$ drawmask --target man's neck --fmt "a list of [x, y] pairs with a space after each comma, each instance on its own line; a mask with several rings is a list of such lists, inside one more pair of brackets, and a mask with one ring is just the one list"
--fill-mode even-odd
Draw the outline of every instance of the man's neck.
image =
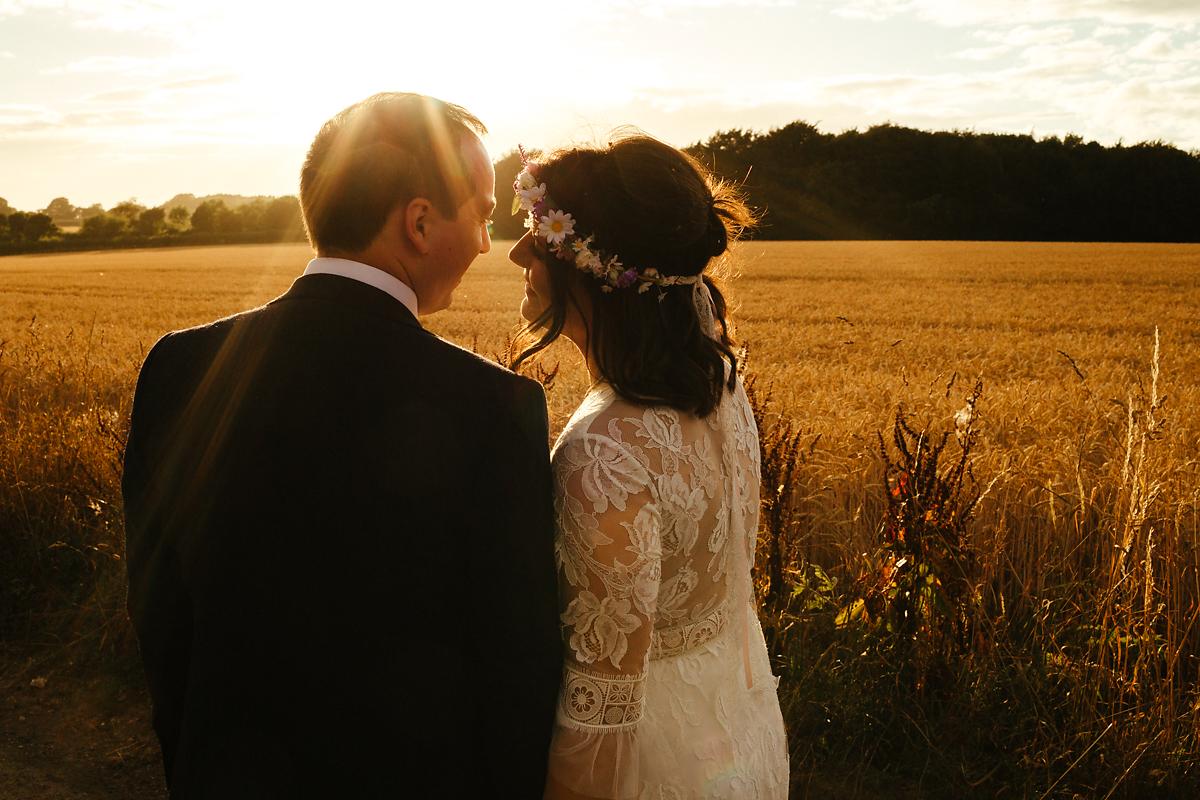
[[327, 252], [320, 252], [308, 265], [305, 270], [305, 275], [317, 273], [328, 273], [366, 283], [391, 295], [406, 307], [416, 317], [419, 313], [419, 299], [415, 291], [406, 281], [387, 270], [361, 260], [343, 255], [331, 255]]
[[415, 292], [416, 288], [411, 278], [409, 271], [398, 256], [380, 254], [370, 250], [354, 252], [333, 250], [324, 250], [318, 249], [316, 254], [317, 258], [338, 258], [356, 262], [367, 265], [391, 275], [402, 282]]

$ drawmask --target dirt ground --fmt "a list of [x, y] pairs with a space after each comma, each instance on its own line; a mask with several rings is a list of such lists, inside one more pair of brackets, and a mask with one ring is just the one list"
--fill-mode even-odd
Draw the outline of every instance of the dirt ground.
[[0, 799], [5, 800], [94, 800], [113, 798], [166, 799], [159, 749], [151, 727], [149, 696], [136, 669], [102, 673], [70, 662], [62, 663], [38, 655], [0, 653]]

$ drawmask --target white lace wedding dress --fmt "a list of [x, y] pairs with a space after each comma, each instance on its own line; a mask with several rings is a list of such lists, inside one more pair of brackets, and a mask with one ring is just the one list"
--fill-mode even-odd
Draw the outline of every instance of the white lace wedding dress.
[[761, 628], [754, 610], [751, 571], [758, 516], [760, 467], [757, 429], [741, 382], [706, 420], [665, 407], [646, 407], [628, 403], [603, 384], [591, 390], [560, 436], [553, 453], [563, 631], [567, 640], [565, 672], [550, 760], [548, 795], [593, 798], [652, 798], [656, 800], [787, 798], [788, 760], [784, 727]]

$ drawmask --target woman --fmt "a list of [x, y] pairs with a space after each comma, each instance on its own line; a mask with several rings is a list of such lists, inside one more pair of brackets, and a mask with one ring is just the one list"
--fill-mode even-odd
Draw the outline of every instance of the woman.
[[547, 798], [785, 798], [789, 781], [785, 733], [761, 628], [754, 610], [750, 572], [758, 519], [759, 449], [755, 423], [737, 372], [723, 296], [705, 270], [752, 219], [741, 201], [685, 154], [643, 135], [625, 135], [602, 149], [568, 149], [539, 164], [527, 160], [515, 186], [530, 231], [513, 247], [509, 258], [525, 270], [526, 291], [521, 308], [531, 343], [516, 361], [518, 366], [564, 334], [579, 347], [595, 382], [553, 449], [558, 560], [566, 661], [546, 791]]

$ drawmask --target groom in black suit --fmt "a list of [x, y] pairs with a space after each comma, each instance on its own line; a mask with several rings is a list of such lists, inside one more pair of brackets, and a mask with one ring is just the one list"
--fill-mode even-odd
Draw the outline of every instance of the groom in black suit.
[[472, 259], [490, 248], [487, 226], [495, 205], [493, 168], [479, 138], [483, 125], [461, 107], [414, 94], [382, 94], [352, 106], [324, 124], [301, 171], [301, 202], [316, 257], [285, 294], [262, 307], [162, 338], [149, 353], [138, 380], [124, 473], [130, 611], [139, 641], [172, 798], [540, 798], [561, 666], [552, 547], [552, 517], [545, 400], [540, 386], [424, 331], [417, 316], [444, 309]]

